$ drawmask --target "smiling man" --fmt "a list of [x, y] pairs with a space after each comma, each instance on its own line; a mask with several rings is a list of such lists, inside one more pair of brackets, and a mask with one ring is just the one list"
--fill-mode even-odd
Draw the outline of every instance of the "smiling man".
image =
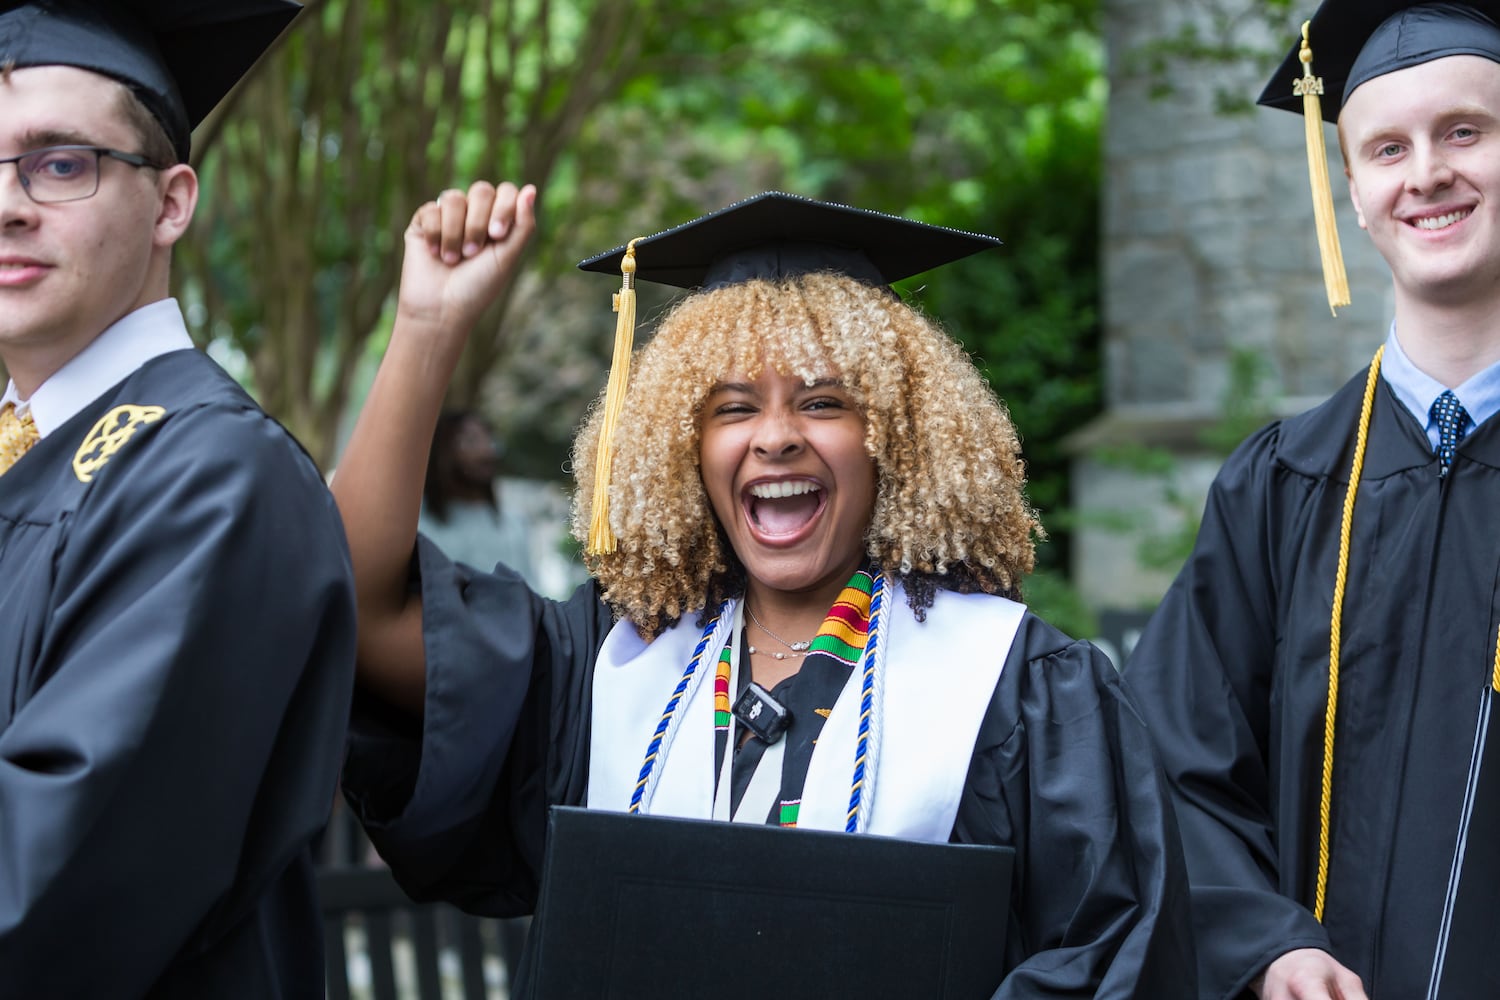
[[[1309, 23], [1312, 67], [1323, 78], [1322, 110], [1339, 124], [1352, 206], [1393, 274], [1396, 317], [1374, 361], [1322, 407], [1260, 430], [1228, 460], [1210, 495], [1196, 549], [1131, 657], [1126, 673], [1142, 700], [1173, 784], [1192, 879], [1202, 996], [1356, 1000], [1500, 996], [1494, 953], [1500, 898], [1500, 712], [1500, 420], [1500, 5], [1327, 0]], [[1268, 86], [1261, 103], [1302, 112], [1300, 45]]]
[[191, 221], [199, 188], [188, 159], [190, 131], [295, 15], [297, 5], [271, 0], [213, 4], [46, 2], [0, 5], [0, 358], [11, 376], [0, 404], [0, 994], [21, 997], [321, 997], [321, 930], [312, 890], [310, 845], [327, 816], [347, 713], [353, 654], [353, 603], [346, 550], [337, 516], [313, 462], [219, 368], [193, 348], [168, 285], [171, 250]]

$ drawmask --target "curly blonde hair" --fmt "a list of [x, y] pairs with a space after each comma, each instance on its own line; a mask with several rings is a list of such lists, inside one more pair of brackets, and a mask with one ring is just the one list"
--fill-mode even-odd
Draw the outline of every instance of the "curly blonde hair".
[[[821, 272], [778, 281], [754, 280], [686, 297], [663, 319], [652, 341], [638, 349], [614, 447], [609, 512], [618, 550], [587, 560], [608, 602], [649, 640], [689, 613], [700, 612], [743, 588], [743, 569], [724, 538], [700, 478], [700, 409], [716, 385], [731, 375], [754, 380], [766, 365], [809, 382], [836, 374], [861, 407], [866, 423], [865, 447], [878, 469], [877, 498], [864, 541], [872, 564], [902, 579], [920, 616], [938, 588], [1020, 597], [1020, 579], [1032, 569], [1040, 524], [1025, 498], [1019, 439], [1007, 412], [961, 348], [930, 320], [892, 295], [841, 275]], [[583, 543], [590, 523], [595, 459], [603, 412], [601, 396], [574, 441], [573, 535]]]

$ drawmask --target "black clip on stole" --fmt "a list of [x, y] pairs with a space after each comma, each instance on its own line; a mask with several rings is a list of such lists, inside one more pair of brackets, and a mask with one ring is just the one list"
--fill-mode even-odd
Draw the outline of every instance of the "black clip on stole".
[[733, 708], [734, 717], [766, 744], [774, 744], [783, 736], [791, 721], [791, 712], [758, 684], [752, 681], [738, 699]]

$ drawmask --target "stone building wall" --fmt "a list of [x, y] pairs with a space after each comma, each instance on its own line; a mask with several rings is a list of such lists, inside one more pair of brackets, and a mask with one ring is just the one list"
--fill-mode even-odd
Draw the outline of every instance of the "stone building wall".
[[[1263, 359], [1275, 410], [1292, 413], [1328, 395], [1366, 363], [1383, 338], [1391, 312], [1389, 272], [1358, 226], [1342, 178], [1335, 131], [1326, 127], [1335, 197], [1354, 305], [1330, 316], [1318, 258], [1300, 116], [1263, 108], [1228, 115], [1215, 109], [1218, 90], [1256, 97], [1271, 70], [1261, 65], [1181, 64], [1170, 71], [1171, 95], [1154, 95], [1161, 82], [1142, 54], [1191, 22], [1211, 32], [1214, 11], [1248, 13], [1254, 0], [1104, 0], [1104, 21], [1111, 93], [1105, 135], [1102, 252], [1106, 413], [1075, 436], [1074, 506], [1086, 515], [1074, 545], [1074, 577], [1094, 608], [1151, 607], [1174, 571], [1144, 569], [1137, 556], [1141, 534], [1120, 529], [1121, 514], [1169, 531], [1180, 516], [1163, 504], [1164, 478], [1145, 476], [1100, 460], [1101, 449], [1128, 443], [1169, 448], [1179, 460], [1173, 481], [1195, 511], [1220, 460], [1201, 445], [1201, 430], [1223, 416], [1235, 352], [1252, 351]], [[1228, 43], [1280, 51], [1256, 19], [1244, 17]], [[1284, 46], [1289, 49], [1298, 26], [1289, 19]]]

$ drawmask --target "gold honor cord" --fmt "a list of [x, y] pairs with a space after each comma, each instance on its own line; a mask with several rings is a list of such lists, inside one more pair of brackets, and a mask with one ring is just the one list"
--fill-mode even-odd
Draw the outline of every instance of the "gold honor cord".
[[[1324, 757], [1320, 806], [1319, 858], [1314, 908], [1315, 918], [1321, 922], [1324, 915], [1330, 852], [1331, 802], [1335, 724], [1339, 678], [1339, 656], [1341, 641], [1341, 618], [1347, 575], [1354, 506], [1362, 471], [1378, 378], [1383, 356], [1383, 345], [1376, 353], [1370, 367], [1362, 407], [1351, 474], [1343, 508], [1339, 556], [1332, 611], [1329, 665], [1328, 697], [1325, 719]], [[1492, 678], [1492, 689], [1500, 694], [1500, 633], [1498, 631]]]
[[1329, 862], [1331, 803], [1335, 725], [1338, 692], [1341, 637], [1341, 617], [1346, 585], [1354, 506], [1363, 466], [1379, 372], [1383, 356], [1383, 345], [1376, 353], [1370, 366], [1362, 407], [1352, 468], [1343, 507], [1339, 555], [1331, 618], [1328, 693], [1325, 721], [1324, 752], [1320, 806], [1320, 824], [1317, 879], [1314, 909], [1315, 918], [1321, 923], [1324, 913]]
[[1492, 677], [1492, 688], [1496, 693], [1500, 693], [1500, 631], [1497, 631], [1497, 640], [1493, 674]]
[[1303, 97], [1306, 147], [1317, 234], [1326, 292], [1331, 312], [1336, 316], [1336, 309], [1350, 304], [1350, 293], [1338, 234], [1330, 181], [1321, 105], [1324, 86], [1322, 79], [1313, 75], [1311, 66], [1313, 55], [1309, 40], [1309, 22], [1304, 22], [1299, 57], [1304, 67], [1303, 76], [1294, 82], [1294, 94]]

